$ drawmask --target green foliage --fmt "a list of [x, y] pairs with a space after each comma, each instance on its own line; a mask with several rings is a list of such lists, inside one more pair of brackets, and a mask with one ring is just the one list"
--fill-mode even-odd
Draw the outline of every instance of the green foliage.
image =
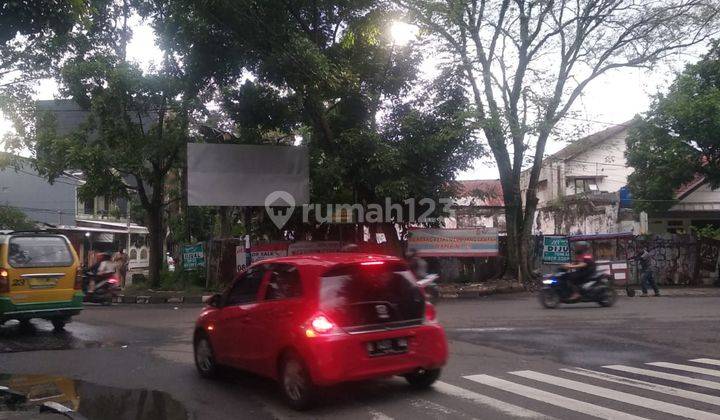
[[715, 43], [708, 54], [698, 63], [687, 66], [670, 87], [667, 94], [657, 96], [648, 114], [631, 129], [627, 140], [628, 146], [626, 154], [629, 165], [635, 168], [635, 173], [630, 177], [629, 184], [640, 210], [662, 211], [671, 207], [675, 199], [673, 191], [698, 176], [703, 176], [714, 188], [720, 185], [720, 102], [720, 44]]
[[716, 239], [720, 240], [720, 228], [712, 225], [707, 225], [700, 227], [694, 227], [696, 226], [691, 227], [692, 231], [699, 237], [704, 238]]
[[13, 207], [7, 206], [0, 206], [0, 230], [29, 230], [34, 228], [34, 223], [31, 222], [23, 212]]

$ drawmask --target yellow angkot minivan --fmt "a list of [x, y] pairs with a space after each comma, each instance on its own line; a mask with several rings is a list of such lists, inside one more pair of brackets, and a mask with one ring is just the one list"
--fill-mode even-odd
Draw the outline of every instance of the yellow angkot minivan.
[[51, 321], [55, 330], [62, 330], [71, 317], [81, 312], [83, 296], [81, 288], [82, 279], [78, 271], [79, 265], [78, 256], [66, 236], [39, 231], [25, 232], [1, 231], [0, 236], [0, 325], [9, 320], [15, 319], [25, 324], [34, 318], [46, 319]]

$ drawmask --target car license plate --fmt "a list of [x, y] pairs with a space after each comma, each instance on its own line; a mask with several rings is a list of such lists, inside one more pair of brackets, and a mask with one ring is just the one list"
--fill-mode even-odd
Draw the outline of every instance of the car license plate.
[[388, 339], [370, 342], [366, 345], [369, 356], [379, 356], [393, 354], [399, 354], [406, 353], [408, 349], [408, 342], [407, 338], [396, 338], [392, 339]]
[[54, 278], [31, 278], [29, 282], [30, 287], [38, 289], [43, 288], [53, 288], [57, 286], [58, 280]]

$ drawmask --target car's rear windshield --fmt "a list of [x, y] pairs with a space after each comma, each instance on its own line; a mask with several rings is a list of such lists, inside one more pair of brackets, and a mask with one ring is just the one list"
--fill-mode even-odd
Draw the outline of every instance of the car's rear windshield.
[[8, 261], [11, 266], [17, 268], [34, 268], [39, 267], [70, 266], [73, 262], [73, 257], [67, 242], [63, 237], [55, 236], [12, 236], [9, 242], [8, 257]]
[[424, 313], [424, 298], [407, 266], [401, 263], [372, 263], [347, 265], [331, 269], [321, 278], [320, 297], [320, 309], [340, 327], [350, 331], [354, 330], [359, 331], [376, 328], [401, 327], [421, 323]]

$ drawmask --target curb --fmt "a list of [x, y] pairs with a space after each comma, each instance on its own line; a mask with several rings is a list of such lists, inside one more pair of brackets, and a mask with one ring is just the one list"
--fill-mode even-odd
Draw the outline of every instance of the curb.
[[129, 296], [121, 295], [113, 298], [113, 303], [128, 304], [140, 304], [144, 305], [151, 304], [200, 304], [206, 302], [213, 295], [191, 296], [149, 296], [145, 295], [141, 296]]

